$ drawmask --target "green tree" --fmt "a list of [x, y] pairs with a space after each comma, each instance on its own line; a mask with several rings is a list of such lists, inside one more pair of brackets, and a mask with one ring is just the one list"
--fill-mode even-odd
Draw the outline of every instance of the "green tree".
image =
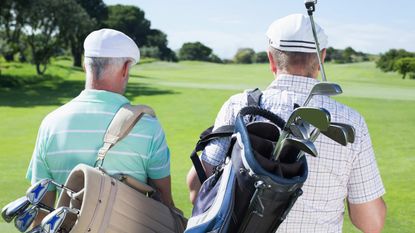
[[31, 0], [29, 6], [31, 10], [30, 11], [26, 18], [26, 23], [24, 29], [26, 36], [26, 41], [30, 48], [32, 57], [31, 60], [36, 66], [37, 73], [42, 74], [46, 71], [50, 58], [55, 55], [64, 43], [62, 41], [62, 35], [69, 33], [73, 30], [72, 26], [74, 26], [71, 18], [72, 16], [76, 22], [74, 15], [82, 14], [82, 8], [73, 0], [62, 0], [58, 1], [52, 0]]
[[402, 79], [405, 79], [407, 73], [415, 73], [415, 58], [411, 57], [407, 57], [405, 58], [401, 58], [395, 61], [394, 64], [394, 69], [404, 76], [402, 76]]
[[267, 52], [264, 51], [256, 53], [255, 58], [255, 62], [258, 63], [268, 63], [269, 59], [268, 61], [268, 56]]
[[222, 59], [215, 54], [211, 53], [209, 57], [209, 61], [215, 63], [223, 63]]
[[[73, 59], [73, 65], [81, 68], [82, 62], [83, 46], [83, 42], [88, 34], [92, 31], [105, 26], [104, 22], [108, 17], [108, 10], [106, 4], [101, 0], [76, 0], [77, 4], [72, 7], [78, 9], [73, 16], [68, 16], [68, 27], [72, 29], [64, 35], [66, 39], [65, 40], [70, 48]], [[72, 26], [69, 25], [69, 21], [71, 20]], [[83, 8], [81, 10], [79, 6]], [[72, 10], [67, 12], [73, 12]]]
[[58, 23], [60, 33], [59, 34], [62, 43], [65, 47], [69, 47], [73, 58], [73, 66], [80, 67], [82, 66], [83, 42], [88, 34], [95, 29], [96, 29], [98, 24], [95, 18], [91, 18], [83, 7], [75, 2], [76, 1], [71, 0], [72, 4], [65, 4], [65, 9], [59, 17]]
[[147, 37], [150, 33], [150, 21], [145, 18], [145, 13], [139, 8], [135, 6], [121, 5], [116, 5], [108, 6], [108, 19], [104, 22], [110, 28], [121, 31], [133, 39], [138, 45], [140, 47], [147, 45]]
[[11, 61], [14, 60], [14, 55], [18, 52], [24, 50], [24, 46], [21, 40], [22, 29], [24, 25], [26, 17], [26, 13], [29, 11], [28, 2], [24, 0], [0, 0], [0, 31], [2, 31], [2, 38], [4, 43], [2, 47], [2, 54], [7, 61]]
[[349, 63], [353, 62], [353, 58], [356, 54], [356, 51], [352, 48], [351, 47], [347, 47], [344, 51], [343, 49], [342, 58], [343, 63]]
[[149, 33], [146, 38], [146, 44], [144, 44], [148, 47], [154, 47], [158, 48], [159, 52], [159, 56], [157, 58], [168, 61], [176, 61], [178, 60], [176, 54], [169, 47], [168, 49], [168, 44], [167, 35], [161, 31], [157, 29], [151, 29]]
[[180, 60], [193, 60], [204, 61], [208, 61], [210, 60], [210, 56], [212, 53], [212, 49], [199, 42], [189, 42], [183, 44], [179, 51], [179, 56]]
[[380, 56], [379, 60], [376, 62], [376, 66], [385, 72], [396, 71], [395, 68], [394, 62], [398, 60], [398, 59], [408, 57], [415, 57], [415, 53], [412, 53], [402, 49], [396, 50], [398, 49], [390, 49], [390, 50]]
[[255, 52], [253, 49], [249, 48], [240, 48], [242, 49], [238, 49], [237, 53], [235, 54], [234, 59], [235, 63], [242, 64], [250, 64], [254, 62], [255, 60]]

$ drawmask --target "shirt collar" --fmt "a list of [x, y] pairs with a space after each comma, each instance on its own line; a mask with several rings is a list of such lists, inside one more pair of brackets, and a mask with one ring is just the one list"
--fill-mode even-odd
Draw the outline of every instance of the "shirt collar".
[[117, 93], [112, 92], [103, 90], [90, 89], [86, 89], [81, 92], [79, 96], [74, 99], [74, 101], [89, 102], [102, 102], [114, 104], [118, 105], [122, 105], [130, 102], [129, 101], [126, 97]]
[[286, 74], [281, 74], [276, 77], [276, 78], [268, 87], [267, 89], [274, 89], [290, 91], [294, 91], [300, 93], [308, 94], [311, 90], [315, 84], [319, 82], [317, 79], [301, 76]]

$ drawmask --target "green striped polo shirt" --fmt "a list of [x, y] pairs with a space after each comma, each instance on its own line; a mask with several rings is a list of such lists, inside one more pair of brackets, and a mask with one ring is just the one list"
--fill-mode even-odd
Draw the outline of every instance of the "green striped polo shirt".
[[[81, 163], [93, 166], [96, 160], [98, 151], [103, 144], [103, 138], [107, 128], [114, 116], [121, 106], [129, 102], [124, 96], [112, 92], [88, 89], [81, 92], [81, 94], [45, 117], [40, 126], [35, 147], [26, 177], [33, 183], [41, 179], [49, 178], [61, 183], [65, 182], [71, 170], [77, 165]], [[170, 175], [170, 155], [164, 132], [158, 120], [148, 115], [144, 115], [131, 131], [128, 136], [118, 143], [108, 152], [103, 166], [110, 174], [121, 173], [130, 175], [143, 182], [147, 182], [147, 178], [160, 179]]]

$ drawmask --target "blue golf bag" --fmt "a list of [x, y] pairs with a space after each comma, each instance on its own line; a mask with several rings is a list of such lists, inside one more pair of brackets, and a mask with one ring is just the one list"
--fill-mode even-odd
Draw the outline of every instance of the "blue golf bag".
[[[302, 193], [301, 188], [307, 177], [308, 172], [307, 163], [304, 157], [297, 161], [298, 149], [286, 147], [277, 161], [272, 160], [272, 154], [275, 143], [280, 135], [280, 129], [284, 127], [285, 121], [269, 111], [253, 106], [242, 108], [236, 119], [235, 125], [221, 127], [213, 132], [209, 129], [203, 133], [191, 156], [193, 162], [199, 178], [202, 184], [186, 229], [185, 233], [220, 232], [258, 232], [262, 233], [275, 232], [287, 215], [297, 199]], [[199, 158], [197, 155], [211, 140], [222, 137], [231, 137], [231, 143], [224, 163], [216, 168], [214, 174], [207, 179]], [[259, 116], [268, 121], [261, 121], [245, 122], [248, 116]]]

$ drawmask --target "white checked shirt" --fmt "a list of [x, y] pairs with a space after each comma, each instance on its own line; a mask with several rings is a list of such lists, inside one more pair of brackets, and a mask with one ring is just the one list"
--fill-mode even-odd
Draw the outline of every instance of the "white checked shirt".
[[[332, 122], [348, 123], [356, 128], [355, 142], [344, 147], [321, 134], [315, 143], [319, 153], [317, 158], [311, 156], [307, 156], [309, 171], [308, 177], [302, 189], [304, 193], [297, 201], [286, 219], [281, 225], [277, 232], [316, 232], [320, 233], [327, 232], [342, 232], [343, 218], [345, 209], [344, 200], [347, 199], [352, 204], [366, 203], [382, 196], [385, 192], [376, 162], [368, 129], [363, 117], [354, 110], [326, 96], [314, 96], [307, 106], [314, 107], [323, 107], [330, 112]], [[318, 81], [310, 78], [288, 75], [279, 75], [263, 93], [260, 106], [277, 114], [286, 121], [293, 110], [294, 103], [303, 104], [309, 92]], [[223, 105], [215, 121], [215, 128], [225, 125], [234, 124], [235, 118], [241, 108], [247, 106], [247, 96], [245, 92], [233, 96]], [[221, 163], [229, 145], [229, 139], [219, 139], [208, 144], [202, 155], [203, 160], [215, 166]]]

